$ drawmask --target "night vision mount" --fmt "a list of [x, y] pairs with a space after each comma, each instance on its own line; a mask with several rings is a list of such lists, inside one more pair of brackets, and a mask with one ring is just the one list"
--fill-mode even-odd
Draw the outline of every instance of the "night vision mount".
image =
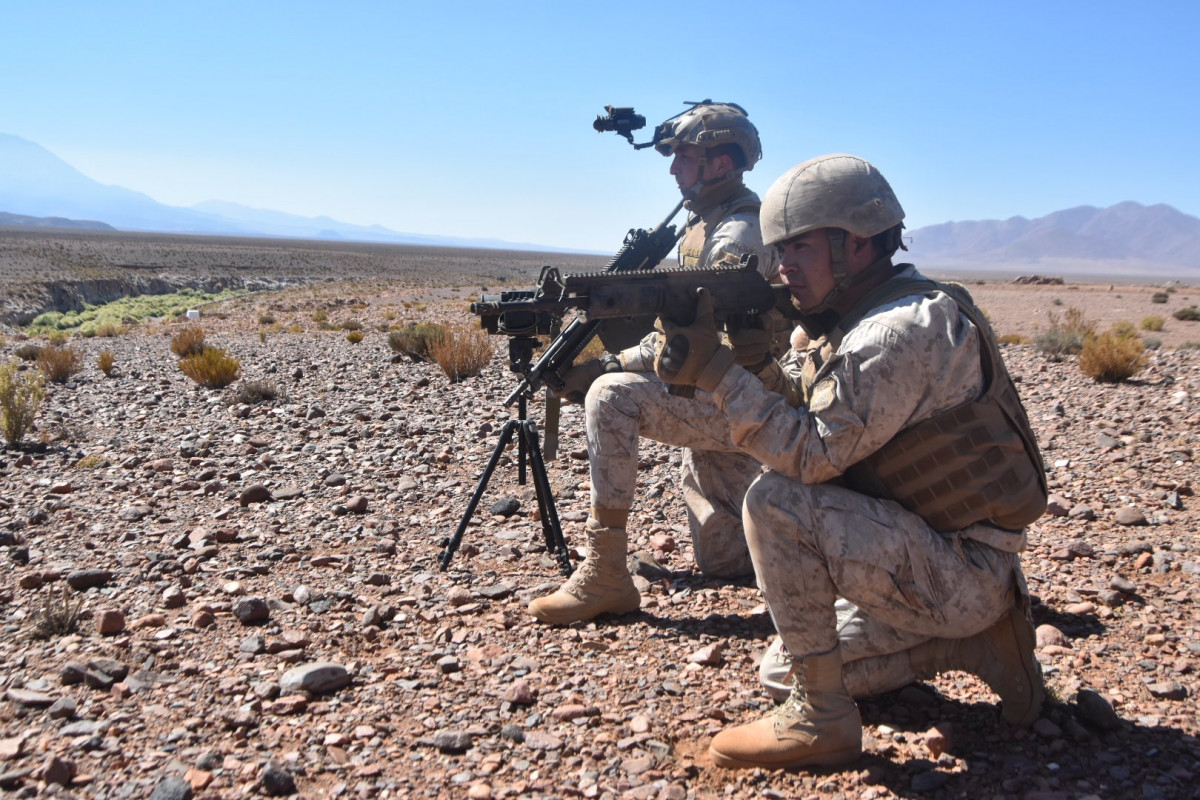
[[[615, 107], [611, 105], [604, 105], [607, 115], [598, 115], [592, 126], [598, 133], [607, 132], [614, 132], [627, 139], [632, 146], [638, 150], [657, 145], [663, 140], [671, 137], [675, 131], [674, 121], [699, 106], [713, 104], [711, 98], [700, 101], [684, 101], [687, 108], [658, 125], [651, 140], [641, 143], [634, 143], [633, 131], [643, 129], [647, 123], [645, 117], [637, 113], [633, 107]], [[735, 104], [727, 104], [739, 108]]]

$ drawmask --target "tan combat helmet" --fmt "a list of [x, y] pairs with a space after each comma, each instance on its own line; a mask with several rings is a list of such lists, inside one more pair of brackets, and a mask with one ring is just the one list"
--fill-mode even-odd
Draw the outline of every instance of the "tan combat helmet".
[[844, 154], [830, 154], [809, 160], [789, 170], [772, 185], [764, 197], [760, 214], [764, 243], [772, 246], [813, 230], [824, 228], [840, 229], [860, 237], [871, 237], [895, 227], [904, 220], [904, 211], [887, 181], [872, 164], [856, 156]]
[[764, 244], [773, 246], [814, 230], [828, 228], [835, 287], [814, 311], [828, 308], [852, 282], [845, 269], [844, 250], [845, 233], [867, 238], [892, 230], [885, 254], [888, 258], [903, 245], [900, 236], [904, 212], [890, 185], [874, 166], [862, 158], [846, 154], [830, 154], [811, 159], [794, 167], [777, 179], [764, 196], [760, 212], [760, 220]]
[[695, 145], [706, 149], [726, 144], [736, 145], [742, 153], [744, 164], [735, 169], [736, 174], [750, 170], [762, 158], [761, 145], [757, 130], [742, 107], [732, 103], [716, 103], [706, 100], [695, 104], [689, 109], [659, 125], [655, 132], [654, 141], [655, 149], [664, 156], [671, 156], [680, 146]]

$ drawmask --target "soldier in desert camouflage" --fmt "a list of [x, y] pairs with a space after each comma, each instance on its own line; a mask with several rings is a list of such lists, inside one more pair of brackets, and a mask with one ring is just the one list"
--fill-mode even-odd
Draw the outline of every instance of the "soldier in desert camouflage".
[[766, 194], [761, 213], [764, 241], [779, 252], [780, 272], [814, 344], [805, 359], [792, 352], [782, 360], [787, 384], [777, 392], [740, 367], [713, 327], [710, 301], [702, 290], [694, 322], [683, 327], [663, 318], [655, 371], [667, 382], [701, 388], [724, 413], [732, 442], [768, 468], [745, 493], [745, 530], [756, 573], [782, 641], [792, 656], [790, 696], [768, 717], [720, 732], [710, 744], [715, 764], [727, 767], [792, 767], [845, 764], [861, 754], [861, 719], [853, 697], [884, 691], [945, 670], [966, 670], [982, 677], [1001, 698], [1003, 719], [1024, 726], [1037, 719], [1044, 695], [1019, 553], [1025, 546], [1024, 527], [1042, 514], [1046, 500], [1045, 474], [1029, 423], [986, 321], [963, 288], [926, 280], [911, 265], [891, 263], [901, 241], [903, 211], [887, 182], [869, 162], [841, 153], [810, 160], [785, 173]]
[[[657, 334], [618, 354], [572, 367], [564, 376], [563, 398], [584, 403], [591, 479], [591, 512], [585, 526], [587, 555], [572, 577], [553, 594], [534, 600], [528, 609], [537, 620], [556, 625], [591, 619], [602, 613], [626, 613], [639, 609], [641, 599], [627, 568], [627, 520], [634, 501], [640, 436], [684, 448], [681, 480], [697, 565], [705, 575], [728, 580], [751, 575], [752, 567], [741, 524], [742, 496], [762, 468], [754, 458], [738, 451], [725, 435], [711, 436], [710, 429], [724, 417], [702, 393], [691, 399], [671, 396], [652, 371]], [[778, 275], [773, 249], [763, 247], [758, 218], [760, 198], [743, 183], [743, 175], [762, 157], [758, 133], [743, 109], [733, 104], [705, 102], [659, 125], [655, 138], [656, 150], [672, 158], [671, 171], [690, 211], [689, 224], [677, 252], [681, 268], [737, 266], [745, 254], [758, 256], [758, 269], [770, 280]], [[739, 360], [749, 369], [779, 375], [770, 351], [777, 336], [769, 326], [742, 332], [737, 340]]]

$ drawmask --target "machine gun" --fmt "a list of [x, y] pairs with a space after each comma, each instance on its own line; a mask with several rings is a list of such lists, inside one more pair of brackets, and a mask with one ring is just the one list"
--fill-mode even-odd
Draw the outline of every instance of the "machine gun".
[[[684, 323], [694, 312], [697, 289], [706, 287], [712, 296], [717, 324], [728, 332], [753, 323], [754, 318], [776, 308], [789, 308], [787, 289], [771, 285], [757, 270], [757, 256], [747, 254], [738, 268], [674, 269], [624, 274], [596, 273], [563, 276], [556, 267], [543, 267], [536, 289], [483, 296], [470, 307], [488, 333], [509, 335], [513, 369], [524, 378], [506, 400], [506, 406], [531, 395], [544, 383], [557, 390], [563, 387], [562, 375], [606, 320], [665, 315]], [[571, 311], [581, 311], [562, 329], [536, 360], [531, 362], [536, 336], [552, 333], [556, 322]]]

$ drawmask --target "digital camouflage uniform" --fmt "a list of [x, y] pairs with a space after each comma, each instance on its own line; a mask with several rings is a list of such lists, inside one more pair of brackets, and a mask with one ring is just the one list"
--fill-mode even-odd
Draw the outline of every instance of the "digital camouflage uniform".
[[[788, 354], [783, 365], [791, 384], [793, 405], [810, 385], [808, 406], [797, 408], [742, 369], [730, 369], [711, 396], [728, 418], [730, 440], [770, 468], [747, 491], [745, 506], [745, 529], [755, 568], [779, 633], [790, 652], [801, 658], [840, 647], [847, 690], [856, 697], [897, 688], [925, 675], [910, 661], [909, 650], [931, 638], [968, 638], [993, 624], [1025, 591], [1017, 554], [1024, 546], [1024, 534], [979, 523], [954, 532], [936, 532], [923, 519], [892, 501], [877, 499], [839, 485], [838, 477], [912, 425], [976, 397], [981, 390], [980, 333], [947, 294], [909, 296], [874, 310], [851, 328], [833, 353], [818, 338], [807, 361], [798, 353]], [[920, 277], [910, 266], [900, 276]]]
[[[684, 448], [681, 469], [681, 485], [689, 521], [697, 567], [706, 575], [725, 579], [748, 576], [753, 570], [741, 523], [742, 497], [761, 469], [757, 460], [739, 451], [728, 436], [724, 415], [702, 390], [691, 399], [668, 395], [666, 385], [652, 372], [658, 334], [652, 334], [619, 355], [624, 371], [603, 375], [592, 384], [584, 403], [593, 508], [629, 510], [633, 504], [638, 464], [638, 439], [643, 437]], [[679, 249], [679, 264], [684, 267], [736, 266], [744, 254], [757, 254], [759, 271], [771, 281], [778, 273], [774, 250], [761, 245], [757, 195], [739, 183], [730, 187], [723, 200], [711, 204], [697, 215], [699, 221], [686, 232]]]

